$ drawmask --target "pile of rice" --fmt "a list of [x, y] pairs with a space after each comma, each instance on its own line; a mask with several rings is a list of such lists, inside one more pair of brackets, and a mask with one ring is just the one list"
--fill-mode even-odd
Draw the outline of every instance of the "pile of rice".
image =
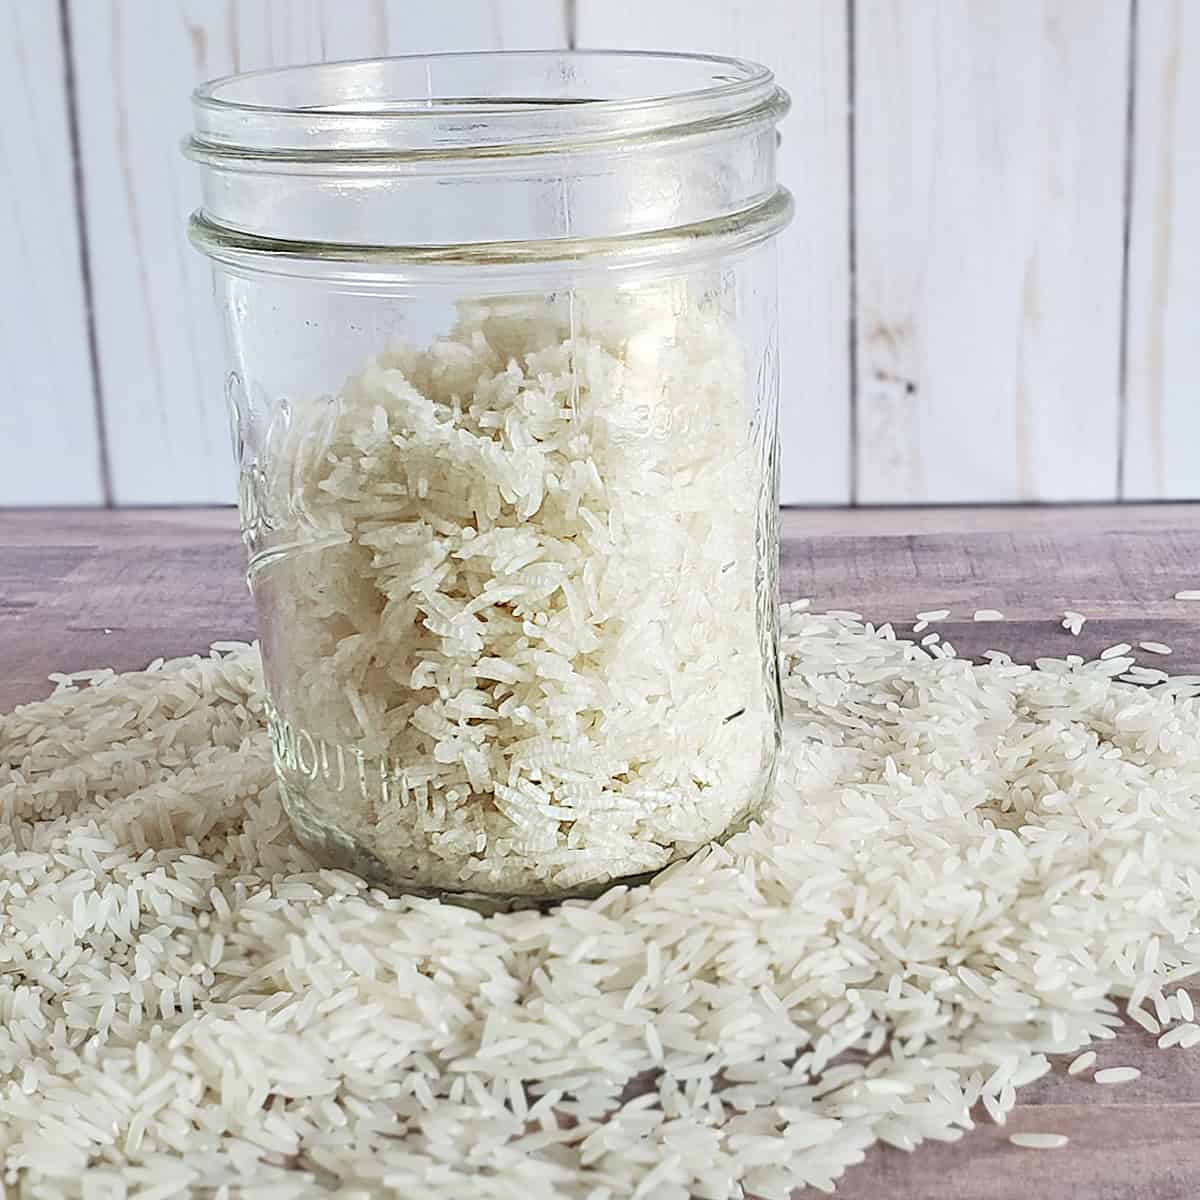
[[373, 878], [429, 889], [551, 897], [658, 869], [726, 832], [768, 789], [777, 743], [774, 590], [768, 571], [775, 508], [773, 462], [766, 459], [771, 396], [753, 428], [747, 406], [746, 366], [732, 315], [692, 280], [672, 278], [622, 290], [492, 300], [462, 305], [456, 325], [426, 348], [396, 347], [369, 364], [334, 396], [281, 410], [250, 505], [253, 572], [272, 699], [272, 734], [289, 810], [308, 845]]
[[[973, 666], [853, 619], [784, 610], [786, 742], [776, 794], [760, 823], [631, 890], [618, 886], [594, 901], [491, 917], [426, 899], [390, 899], [347, 873], [316, 870], [292, 839], [273, 778], [258, 657], [251, 648], [230, 646], [133, 674], [62, 678], [55, 695], [0, 719], [0, 1172], [10, 1196], [159, 1199], [185, 1192], [270, 1197], [436, 1196], [682, 1200], [751, 1194], [780, 1199], [805, 1182], [826, 1189], [876, 1141], [902, 1147], [961, 1137], [977, 1102], [1002, 1121], [1019, 1087], [1050, 1070], [1047, 1058], [1114, 1035], [1121, 1003], [1168, 1044], [1200, 1039], [1190, 999], [1172, 987], [1196, 970], [1200, 947], [1200, 708], [1191, 688], [1144, 689], [1114, 680], [1131, 658]], [[1063, 1141], [1050, 1130], [1019, 1145], [1053, 1147]]]

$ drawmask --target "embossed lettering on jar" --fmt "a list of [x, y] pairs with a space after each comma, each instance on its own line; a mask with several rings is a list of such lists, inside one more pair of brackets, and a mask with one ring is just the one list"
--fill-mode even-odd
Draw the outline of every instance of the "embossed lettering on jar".
[[788, 102], [764, 67], [715, 57], [595, 52], [515, 53], [403, 58], [263, 71], [199, 88], [189, 154], [204, 165], [204, 203], [191, 222], [192, 240], [212, 258], [226, 341], [243, 520], [271, 703], [270, 738], [286, 810], [300, 838], [324, 860], [353, 868], [393, 890], [442, 895], [490, 907], [550, 901], [648, 875], [751, 820], [771, 781], [780, 732], [777, 662], [776, 234], [790, 217], [790, 199], [775, 179], [776, 125]]

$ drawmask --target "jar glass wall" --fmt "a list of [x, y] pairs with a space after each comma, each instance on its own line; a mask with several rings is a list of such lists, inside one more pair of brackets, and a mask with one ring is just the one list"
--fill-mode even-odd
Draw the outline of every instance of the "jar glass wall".
[[[770, 785], [778, 739], [775, 232], [788, 217], [788, 198], [774, 186], [774, 125], [783, 101], [761, 68], [680, 56], [525, 54], [390, 60], [263, 73], [202, 89], [194, 155], [207, 165], [206, 201], [192, 236], [213, 259], [229, 357], [228, 390], [241, 478], [240, 502], [272, 708], [271, 739], [286, 808], [301, 839], [323, 857], [395, 889], [524, 904], [586, 893], [658, 870], [749, 819]], [[642, 95], [657, 68], [695, 86], [683, 97]], [[424, 117], [411, 86], [428, 74], [444, 88]], [[430, 192], [447, 197], [437, 214], [419, 211]], [[292, 130], [295, 111], [310, 114], [308, 133]]]

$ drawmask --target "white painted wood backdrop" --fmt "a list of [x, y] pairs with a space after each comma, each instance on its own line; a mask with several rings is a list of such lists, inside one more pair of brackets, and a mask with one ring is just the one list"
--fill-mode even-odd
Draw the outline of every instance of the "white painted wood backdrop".
[[0, 109], [5, 114], [0, 123], [0, 380], [0, 504], [101, 503], [105, 497], [91, 368], [75, 188], [64, 44], [59, 9], [55, 4], [0, 0]]
[[0, 504], [223, 503], [233, 495], [218, 345], [206, 263], [187, 246], [184, 228], [198, 185], [178, 146], [190, 123], [188, 90], [199, 79], [258, 66], [406, 51], [580, 45], [709, 50], [767, 61], [795, 99], [782, 137], [782, 176], [797, 198], [798, 221], [782, 238], [784, 500], [795, 503], [905, 503], [1200, 498], [1200, 0], [661, 0], [177, 0], [0, 0], [0, 180], [5, 201], [0, 240]]

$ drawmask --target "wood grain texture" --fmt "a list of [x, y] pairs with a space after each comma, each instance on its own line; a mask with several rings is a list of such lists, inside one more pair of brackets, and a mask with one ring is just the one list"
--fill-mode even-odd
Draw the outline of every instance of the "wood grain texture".
[[[963, 652], [996, 644], [1022, 656], [1094, 650], [1116, 638], [1159, 637], [1177, 648], [1167, 663], [1173, 672], [1200, 671], [1200, 605], [1169, 600], [1200, 573], [1200, 505], [1056, 510], [797, 511], [785, 514], [782, 580], [784, 598], [811, 595], [819, 606], [855, 607], [876, 619], [902, 618], [919, 608], [950, 607], [961, 620], [944, 624]], [[202, 651], [213, 640], [252, 636], [253, 616], [233, 510], [202, 511], [0, 513], [0, 711], [46, 693], [45, 674], [51, 670], [108, 664], [124, 670], [139, 667], [155, 656]], [[1135, 1065], [1144, 1073], [1136, 1083], [1107, 1088], [1064, 1073], [1065, 1060], [1057, 1060], [1055, 1073], [1021, 1091], [1020, 1102], [1003, 1129], [985, 1122], [956, 1145], [927, 1144], [911, 1155], [877, 1147], [839, 1183], [842, 1200], [1193, 1200], [1200, 1192], [1200, 1069], [1195, 1051], [1159, 1051], [1150, 1035], [1131, 1027], [1099, 1048], [1102, 1066]], [[1072, 1138], [1068, 1147], [1051, 1153], [1020, 1150], [1006, 1140], [1015, 1131], [1061, 1132]], [[1066, 597], [1095, 620], [1077, 640], [1059, 630], [1053, 620]], [[969, 614], [983, 606], [1000, 608], [1015, 618], [1002, 624], [972, 625]]]
[[187, 0], [172, 5], [141, 0], [70, 0], [83, 148], [84, 181], [104, 409], [109, 434], [115, 499], [124, 504], [223, 502], [234, 498], [234, 475], [222, 387], [222, 356], [206, 261], [186, 244], [185, 221], [199, 198], [198, 181], [178, 149], [191, 124], [189, 93], [195, 83], [214, 76], [273, 65], [423, 50], [477, 49], [516, 44], [561, 45], [566, 33], [559, 0], [471, 0], [453, 5], [420, 5], [402, 0]]
[[859, 501], [870, 503], [1115, 499], [1118, 455], [1118, 391], [1129, 0], [1031, 0], [1000, 4], [974, 0], [913, 4], [906, 0], [856, 0], [855, 93]]
[[1134, 498], [1182, 498], [1200, 496], [1200, 322], [1200, 8], [1191, 0], [1155, 0], [1138, 5], [1137, 57], [1127, 339], [1127, 400], [1124, 496]]
[[[909, 630], [917, 611], [948, 607], [952, 616], [935, 627], [966, 656], [1001, 648], [1027, 660], [1040, 654], [1095, 653], [1116, 642], [1164, 641], [1175, 649], [1169, 659], [1139, 653], [1141, 661], [1179, 673], [1200, 672], [1200, 603], [1173, 600], [1176, 591], [1200, 587], [1200, 505], [1132, 505], [1066, 509], [1020, 508], [893, 510], [789, 510], [782, 517], [781, 593], [785, 599], [810, 596], [815, 607], [850, 609]], [[0, 513], [0, 710], [45, 693], [48, 672], [102, 664], [132, 670], [159, 654], [201, 651], [214, 640], [251, 635], [253, 615], [234, 509]], [[1090, 617], [1080, 637], [1070, 637], [1057, 623], [1068, 606]], [[975, 623], [972, 614], [979, 608], [999, 609], [1005, 622]]]
[[868, 515], [851, 508], [784, 508], [780, 515], [781, 536], [785, 539], [868, 533], [873, 536], [1001, 532], [1017, 534], [1039, 532], [1056, 534], [1122, 532], [1169, 533], [1180, 528], [1190, 528], [1200, 517], [1200, 505], [1181, 503], [1131, 503], [1120, 505], [998, 505], [976, 506], [892, 506], [872, 509]]
[[209, 511], [24, 513], [0, 514], [0, 711], [49, 692], [46, 677], [50, 671], [106, 664], [120, 670], [138, 669], [155, 657], [200, 652], [216, 640], [253, 637], [254, 608], [245, 580], [245, 557], [234, 509]]
[[849, 259], [848, 81], [847, 6], [843, 0], [758, 0], [746, 5], [647, 3], [642, 0], [578, 0], [578, 39], [580, 46], [682, 50], [746, 57], [769, 65], [793, 100], [793, 109], [781, 125], [779, 175], [796, 199], [796, 220], [780, 237], [780, 427], [782, 450], [781, 495], [784, 503], [846, 503], [850, 498]]
[[0, 405], [0, 505], [101, 503], [104, 499], [73, 178], [73, 163], [59, 5], [0, 0], [0, 104], [5, 118], [0, 123], [0, 376], [6, 381]]

